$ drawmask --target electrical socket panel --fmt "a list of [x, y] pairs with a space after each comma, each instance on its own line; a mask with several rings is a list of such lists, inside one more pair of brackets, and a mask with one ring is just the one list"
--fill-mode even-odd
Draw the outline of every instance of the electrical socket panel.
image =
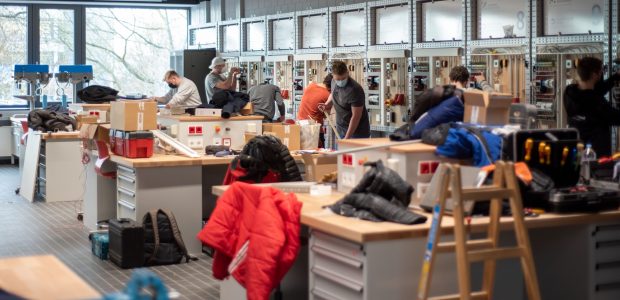
[[566, 69], [572, 69], [573, 67], [573, 61], [569, 59], [568, 58], [565, 62], [565, 65]]
[[198, 137], [199, 138], [194, 138], [188, 139], [188, 146], [193, 149], [200, 149], [204, 147], [203, 140], [202, 138]]
[[494, 60], [493, 61], [493, 67], [495, 68], [499, 68], [499, 61], [500, 60], [496, 59]]
[[428, 189], [430, 185], [430, 183], [417, 183], [416, 193], [416, 197], [419, 199], [421, 199]]

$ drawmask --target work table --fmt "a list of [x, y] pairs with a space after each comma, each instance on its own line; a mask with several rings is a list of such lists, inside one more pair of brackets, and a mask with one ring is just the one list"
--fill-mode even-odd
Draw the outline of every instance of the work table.
[[[361, 147], [376, 146], [388, 144], [393, 142], [388, 138], [369, 138], [365, 139], [350, 139], [342, 140], [338, 141], [339, 146], [344, 146], [348, 148]], [[391, 152], [406, 153], [431, 152], [435, 151], [436, 146], [425, 144], [420, 142], [418, 143], [413, 143], [402, 145], [394, 145], [386, 148]]]
[[73, 131], [71, 132], [54, 132], [38, 133], [41, 135], [41, 139], [44, 140], [66, 139], [79, 139], [79, 131]]
[[[301, 219], [301, 223], [309, 227], [353, 242], [362, 243], [372, 241], [426, 237], [431, 224], [432, 214], [417, 210], [413, 211], [428, 218], [424, 224], [412, 225], [405, 225], [388, 222], [373, 222], [337, 215], [322, 207], [332, 204], [345, 196], [345, 194], [333, 191], [331, 196], [312, 196], [308, 194], [296, 194], [298, 200], [303, 203]], [[536, 217], [525, 217], [525, 223], [528, 228], [537, 228], [567, 226], [598, 222], [603, 222], [620, 219], [620, 209], [596, 214], [562, 214], [546, 213]], [[471, 232], [485, 232], [489, 221], [489, 217], [473, 217], [469, 228]], [[449, 216], [445, 216], [442, 223], [442, 230], [447, 233], [452, 233], [454, 225], [454, 219]], [[502, 229], [512, 229], [512, 217], [501, 217], [501, 223]], [[224, 186], [213, 186], [213, 193], [219, 197], [228, 187]]]
[[[111, 161], [121, 165], [136, 168], [166, 167], [183, 166], [193, 166], [224, 165], [229, 164], [237, 155], [231, 155], [223, 157], [217, 157], [212, 155], [195, 158], [191, 158], [186, 156], [176, 155], [154, 154], [149, 158], [129, 158], [111, 154], [110, 159]], [[290, 154], [296, 160], [301, 160], [302, 158], [300, 154]]]
[[193, 122], [216, 121], [228, 121], [251, 120], [263, 120], [263, 116], [255, 116], [251, 115], [245, 116], [234, 116], [227, 119], [223, 118], [219, 116], [201, 116], [179, 115], [165, 115], [163, 116], [161, 115], [157, 118], [176, 120], [182, 122]]

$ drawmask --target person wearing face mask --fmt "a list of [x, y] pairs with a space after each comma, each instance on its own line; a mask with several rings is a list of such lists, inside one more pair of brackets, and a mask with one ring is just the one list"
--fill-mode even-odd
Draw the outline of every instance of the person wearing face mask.
[[181, 107], [194, 107], [198, 106], [202, 103], [200, 97], [198, 90], [194, 82], [186, 78], [181, 76], [175, 70], [168, 70], [164, 76], [164, 81], [169, 85], [170, 89], [166, 95], [162, 97], [155, 97], [156, 101], [162, 103], [166, 103], [166, 108]]
[[620, 74], [616, 73], [612, 75], [609, 79], [603, 81], [603, 64], [600, 59], [592, 57], [585, 57], [578, 60], [577, 73], [579, 79], [576, 84], [571, 84], [566, 87], [564, 94], [564, 107], [566, 111], [568, 119], [568, 126], [578, 129], [581, 140], [587, 143], [591, 143], [598, 156], [607, 156], [611, 155], [611, 126], [615, 126], [620, 125], [620, 110], [613, 108], [609, 102], [605, 99], [605, 96], [620, 78]]
[[331, 85], [331, 94], [326, 102], [318, 105], [320, 110], [329, 112], [333, 106], [336, 111], [336, 129], [340, 137], [345, 139], [356, 138], [366, 138], [370, 137], [370, 126], [368, 113], [365, 106], [365, 94], [363, 88], [354, 80], [350, 77], [347, 65], [341, 61], [335, 61], [332, 65], [332, 71], [333, 81]]
[[207, 103], [210, 103], [214, 94], [220, 90], [226, 90], [235, 91], [236, 89], [237, 82], [236, 78], [239, 73], [239, 69], [235, 67], [231, 68], [229, 73], [227, 77], [223, 75], [226, 71], [225, 60], [220, 57], [214, 57], [209, 67], [212, 71], [208, 74], [205, 80], [206, 93], [207, 99]]

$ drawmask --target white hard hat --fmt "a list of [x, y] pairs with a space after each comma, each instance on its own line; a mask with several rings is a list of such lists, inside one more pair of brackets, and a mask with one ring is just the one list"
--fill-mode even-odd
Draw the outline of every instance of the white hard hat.
[[224, 65], [225, 63], [225, 59], [216, 56], [216, 57], [213, 58], [210, 66], [208, 67], [212, 69], [215, 67], [219, 65]]

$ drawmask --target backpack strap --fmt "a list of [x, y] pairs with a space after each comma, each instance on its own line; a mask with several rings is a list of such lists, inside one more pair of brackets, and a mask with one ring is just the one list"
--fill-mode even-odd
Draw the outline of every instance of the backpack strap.
[[155, 240], [153, 252], [151, 256], [146, 263], [147, 265], [152, 263], [155, 259], [159, 249], [160, 243], [160, 239], [158, 225], [158, 220], [157, 216], [159, 211], [161, 210], [158, 209], [156, 210], [152, 210], [147, 213], [144, 217], [143, 224], [145, 223], [144, 221], [148, 218], [152, 219], [151, 220], [154, 237]]
[[186, 263], [190, 261], [190, 259], [194, 260], [198, 260], [189, 255], [189, 254], [183, 240], [175, 218], [173, 213], [170, 211], [161, 209], [158, 211], [161, 211], [168, 218], [174, 238], [177, 244], [183, 253], [183, 255], [186, 259]]

